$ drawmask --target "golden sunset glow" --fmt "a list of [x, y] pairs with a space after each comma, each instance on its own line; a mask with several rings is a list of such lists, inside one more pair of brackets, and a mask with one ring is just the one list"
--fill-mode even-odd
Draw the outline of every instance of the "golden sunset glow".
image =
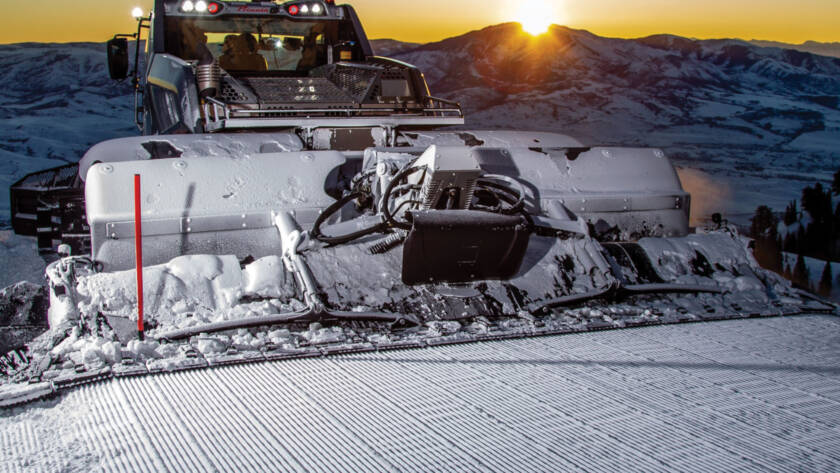
[[546, 0], [527, 0], [523, 2], [516, 2], [516, 7], [514, 7], [517, 11], [514, 21], [519, 22], [522, 26], [524, 31], [535, 36], [540, 35], [547, 32], [550, 26], [554, 21], [556, 13], [556, 6]]
[[[348, 3], [354, 6], [370, 38], [388, 38], [417, 43], [433, 42], [501, 23], [518, 21], [534, 34], [545, 30], [551, 23], [589, 31], [602, 36], [633, 38], [665, 33], [694, 38], [733, 38], [774, 40], [795, 43], [811, 40], [827, 42], [840, 41], [840, 31], [837, 20], [840, 16], [840, 0], [681, 0], [677, 1], [649, 0], [523, 0], [426, 0], [419, 2], [395, 2], [391, 0], [336, 0], [336, 3]], [[4, 13], [0, 18], [0, 43], [104, 41], [116, 34], [136, 31], [136, 23], [131, 17], [132, 8], [140, 6], [147, 14], [153, 6], [154, 0], [75, 0], [70, 2], [55, 0], [24, 1], [16, 0], [4, 3]]]

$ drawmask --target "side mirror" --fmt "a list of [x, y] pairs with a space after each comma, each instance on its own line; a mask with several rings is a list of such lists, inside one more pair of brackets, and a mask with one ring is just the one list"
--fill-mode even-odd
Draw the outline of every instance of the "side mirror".
[[108, 65], [110, 76], [113, 80], [122, 80], [128, 77], [129, 60], [128, 49], [128, 40], [125, 38], [113, 38], [107, 42], [107, 51]]

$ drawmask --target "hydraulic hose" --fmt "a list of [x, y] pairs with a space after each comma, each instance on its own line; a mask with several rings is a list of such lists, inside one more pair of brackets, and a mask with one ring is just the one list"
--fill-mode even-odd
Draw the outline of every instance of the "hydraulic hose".
[[381, 207], [381, 211], [385, 217], [385, 223], [393, 227], [405, 230], [411, 230], [411, 224], [406, 222], [400, 222], [395, 219], [390, 210], [389, 207], [391, 195], [398, 182], [415, 172], [420, 171], [425, 169], [425, 167], [419, 166], [412, 166], [410, 165], [405, 168], [396, 174], [387, 187], [383, 195]]
[[[490, 188], [504, 192], [516, 199], [513, 203], [505, 200], [505, 202], [510, 203], [511, 207], [507, 209], [500, 209], [500, 213], [507, 214], [512, 214], [520, 212], [524, 209], [525, 201], [525, 192], [520, 183], [510, 177], [501, 175], [485, 175], [477, 181], [477, 184], [486, 188]], [[502, 184], [493, 180], [505, 182], [507, 185]]]
[[310, 233], [312, 237], [324, 243], [331, 245], [338, 245], [343, 244], [373, 233], [379, 232], [385, 229], [386, 224], [378, 224], [362, 230], [344, 235], [336, 236], [328, 236], [323, 234], [320, 228], [327, 219], [337, 212], [347, 204], [355, 199], [361, 198], [368, 195], [362, 192], [353, 192], [334, 203], [322, 212], [316, 220]]

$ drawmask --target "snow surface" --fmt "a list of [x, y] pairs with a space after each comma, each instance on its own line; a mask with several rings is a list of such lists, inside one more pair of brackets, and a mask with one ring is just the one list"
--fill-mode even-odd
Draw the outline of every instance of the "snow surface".
[[28, 281], [39, 285], [45, 283], [45, 273], [46, 263], [40, 256], [37, 249], [36, 239], [16, 235], [10, 230], [0, 230], [0, 288], [4, 288], [20, 281]]
[[494, 471], [517, 472], [553, 471], [691, 472], [840, 471], [840, 344], [840, 319], [832, 316], [803, 316], [656, 327], [265, 363], [115, 380], [73, 390], [54, 399], [0, 413], [0, 471], [64, 472], [111, 471], [163, 472], [214, 471]]

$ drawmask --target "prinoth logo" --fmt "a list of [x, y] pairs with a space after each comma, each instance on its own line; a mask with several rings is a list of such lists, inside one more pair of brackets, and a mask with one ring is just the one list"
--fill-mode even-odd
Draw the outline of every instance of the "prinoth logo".
[[237, 12], [256, 13], [270, 13], [270, 7], [243, 6], [237, 7]]

